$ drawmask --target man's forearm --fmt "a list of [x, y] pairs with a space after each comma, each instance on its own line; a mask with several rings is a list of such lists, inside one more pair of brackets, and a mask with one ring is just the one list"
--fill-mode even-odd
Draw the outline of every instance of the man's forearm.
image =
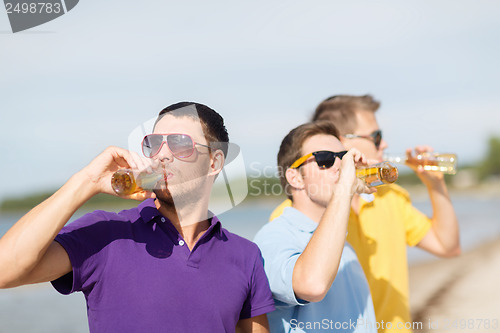
[[444, 181], [438, 181], [429, 186], [428, 185], [428, 190], [433, 210], [432, 223], [432, 229], [441, 244], [443, 248], [444, 254], [452, 254], [460, 250], [458, 221]]
[[0, 240], [0, 285], [7, 285], [12, 281], [21, 279], [23, 275], [29, 273], [39, 262], [58, 233], [78, 208], [94, 195], [92, 182], [91, 184], [82, 172], [76, 174], [55, 193], [46, 200], [34, 208], [20, 219]]
[[347, 188], [344, 191], [337, 189], [335, 194], [330, 201], [317, 228], [305, 249], [296, 262], [293, 274], [293, 282], [294, 290], [298, 297], [310, 301], [318, 301], [322, 299], [331, 286], [335, 278], [340, 262], [345, 240], [352, 196]]

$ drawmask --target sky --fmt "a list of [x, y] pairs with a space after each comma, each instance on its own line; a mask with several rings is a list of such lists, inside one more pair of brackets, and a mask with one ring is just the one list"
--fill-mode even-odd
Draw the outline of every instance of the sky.
[[129, 134], [142, 123], [156, 116], [162, 108], [179, 101], [196, 101], [210, 106], [224, 117], [231, 141], [239, 145], [248, 173], [254, 176], [272, 174], [281, 140], [293, 128], [307, 121], [318, 103], [326, 97], [337, 94], [371, 94], [382, 103], [377, 116], [391, 152], [396, 153], [419, 144], [430, 144], [436, 151], [458, 153], [459, 163], [474, 163], [484, 156], [490, 135], [500, 135], [500, 19], [500, 1], [473, 1], [318, 1], [179, 1], [81, 0], [74, 9], [53, 21], [26, 31], [12, 34], [5, 9], [0, 11], [0, 169], [2, 180], [0, 199], [58, 188], [73, 174], [82, 168], [110, 144], [127, 148]]

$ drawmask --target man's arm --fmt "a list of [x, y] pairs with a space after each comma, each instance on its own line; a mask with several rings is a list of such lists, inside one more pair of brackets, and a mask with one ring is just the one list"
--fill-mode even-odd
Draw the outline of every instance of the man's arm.
[[242, 319], [238, 321], [236, 328], [236, 333], [269, 333], [269, 327], [267, 318], [266, 313], [258, 316], [246, 319]]
[[418, 247], [436, 255], [444, 257], [451, 257], [459, 255], [461, 252], [459, 237], [459, 232], [458, 221], [452, 204], [448, 194], [444, 180], [431, 183], [427, 186], [433, 210], [433, 215], [431, 219], [432, 223], [431, 229], [417, 245]]
[[[435, 171], [426, 171], [421, 168], [412, 167], [421, 180], [427, 188], [432, 206], [433, 210], [432, 223], [432, 227], [422, 240], [417, 245], [417, 246], [433, 254], [444, 257], [450, 257], [458, 255], [461, 253], [458, 222], [444, 179], [443, 173]], [[415, 148], [416, 153], [423, 153], [428, 151], [432, 151], [432, 147], [420, 146]], [[411, 149], [406, 152], [411, 155]]]
[[317, 302], [322, 300], [330, 288], [336, 276], [340, 262], [346, 236], [352, 196], [356, 192], [360, 193], [365, 192], [371, 193], [375, 190], [367, 188], [365, 184], [355, 176], [355, 162], [364, 161], [362, 154], [355, 150], [351, 150], [342, 159], [340, 178], [332, 192], [333, 194], [320, 221], [318, 226], [305, 249], [299, 257], [294, 267], [292, 279], [293, 289], [297, 298], [311, 302]]
[[[128, 167], [137, 168], [137, 164], [127, 150], [115, 147], [110, 147], [97, 157], [85, 168], [71, 177], [57, 192], [26, 214], [0, 239], [0, 288], [9, 288], [27, 284], [50, 281], [70, 272], [72, 268], [68, 255], [61, 245], [54, 241], [57, 234], [81, 205], [97, 193], [108, 193], [113, 194], [110, 184], [111, 174], [119, 168]], [[142, 192], [129, 196], [129, 198], [142, 200], [153, 195], [149, 192]]]

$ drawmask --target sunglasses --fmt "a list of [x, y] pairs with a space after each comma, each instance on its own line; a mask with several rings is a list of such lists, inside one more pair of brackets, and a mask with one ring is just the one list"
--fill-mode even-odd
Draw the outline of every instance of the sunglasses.
[[157, 155], [160, 151], [164, 143], [166, 142], [169, 149], [173, 156], [181, 159], [190, 157], [194, 153], [195, 145], [197, 145], [205, 147], [210, 148], [209, 146], [202, 144], [194, 142], [191, 136], [184, 134], [174, 133], [176, 134], [150, 134], [145, 136], [142, 142], [142, 151], [145, 157], [151, 158]]
[[375, 130], [375, 131], [368, 135], [362, 135], [348, 134], [344, 135], [344, 137], [349, 139], [356, 138], [363, 138], [371, 140], [374, 144], [377, 149], [379, 149], [381, 143], [382, 137], [382, 131], [380, 130]]
[[333, 166], [336, 158], [342, 159], [347, 152], [347, 151], [334, 152], [330, 151], [316, 151], [303, 156], [295, 161], [289, 168], [296, 169], [303, 165], [311, 156], [315, 157], [316, 162], [321, 169], [327, 169]]

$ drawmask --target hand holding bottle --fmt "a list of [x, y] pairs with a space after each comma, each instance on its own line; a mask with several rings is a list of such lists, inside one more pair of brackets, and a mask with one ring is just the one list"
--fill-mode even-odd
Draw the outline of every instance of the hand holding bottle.
[[352, 194], [357, 193], [365, 193], [369, 194], [377, 191], [373, 187], [369, 187], [364, 181], [357, 176], [356, 172], [356, 168], [360, 166], [367, 166], [367, 160], [365, 156], [360, 152], [356, 149], [350, 149], [342, 159], [340, 169], [340, 176], [339, 180], [338, 185], [343, 186], [350, 186]]
[[369, 164], [371, 165], [358, 167], [356, 171], [356, 176], [364, 181], [368, 186], [373, 187], [388, 184], [394, 183], [398, 178], [398, 170], [395, 166], [388, 162], [380, 162], [382, 163]]
[[[88, 180], [92, 186], [94, 195], [100, 193], [105, 193], [114, 195], [118, 194], [112, 189], [111, 182], [112, 174], [121, 169], [146, 170], [151, 170], [151, 163], [148, 159], [142, 158], [137, 154], [122, 148], [111, 146], [107, 148], [93, 160], [92, 160], [90, 164], [80, 171]], [[141, 191], [134, 193], [120, 196], [127, 199], [142, 200], [155, 197], [154, 193], [147, 191]]]
[[410, 148], [406, 150], [406, 165], [413, 169], [417, 175], [422, 181], [424, 184], [429, 185], [434, 182], [440, 182], [444, 181], [444, 175], [443, 171], [447, 171], [444, 168], [440, 170], [437, 156], [439, 156], [434, 154], [434, 150], [431, 146], [421, 145], [422, 146], [417, 146], [413, 149]]

